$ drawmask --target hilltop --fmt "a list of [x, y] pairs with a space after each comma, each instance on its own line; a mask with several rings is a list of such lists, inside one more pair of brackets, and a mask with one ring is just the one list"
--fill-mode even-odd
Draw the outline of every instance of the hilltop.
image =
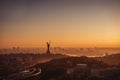
[[108, 64], [111, 65], [120, 65], [120, 53], [116, 53], [116, 54], [107, 55], [102, 57], [97, 57], [96, 59], [100, 61], [104, 61], [103, 62]]

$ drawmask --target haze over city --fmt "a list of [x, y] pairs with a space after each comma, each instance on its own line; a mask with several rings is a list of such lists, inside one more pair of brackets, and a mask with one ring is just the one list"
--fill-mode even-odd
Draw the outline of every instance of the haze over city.
[[0, 80], [120, 80], [120, 0], [0, 0]]
[[108, 1], [108, 0], [102, 1], [98, 1], [90, 0], [92, 1], [87, 1], [79, 0], [81, 1], [73, 0], [22, 0], [11, 0], [13, 1], [7, 0], [3, 0], [1, 1], [0, 2], [0, 17], [1, 15], [0, 22], [0, 48], [10, 48], [14, 46], [24, 47], [25, 48], [44, 47], [45, 42], [50, 40], [52, 42], [52, 46], [69, 47], [120, 47], [120, 5], [119, 1], [115, 0], [112, 0]]

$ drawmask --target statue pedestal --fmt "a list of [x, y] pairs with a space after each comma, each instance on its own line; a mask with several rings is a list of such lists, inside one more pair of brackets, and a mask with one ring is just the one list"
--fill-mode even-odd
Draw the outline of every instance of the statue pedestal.
[[47, 50], [46, 54], [51, 54], [49, 50]]

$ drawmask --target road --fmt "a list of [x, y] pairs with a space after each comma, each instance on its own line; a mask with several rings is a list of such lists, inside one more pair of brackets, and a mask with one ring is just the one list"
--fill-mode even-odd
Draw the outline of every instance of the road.
[[12, 74], [8, 76], [6, 76], [8, 77], [2, 80], [23, 80], [27, 78], [40, 76], [41, 72], [41, 68], [31, 68], [33, 69], [29, 69], [16, 73]]

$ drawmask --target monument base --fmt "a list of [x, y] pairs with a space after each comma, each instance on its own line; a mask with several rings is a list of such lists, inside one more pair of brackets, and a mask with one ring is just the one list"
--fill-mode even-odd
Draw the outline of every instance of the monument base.
[[47, 51], [46, 54], [51, 54], [50, 51]]

